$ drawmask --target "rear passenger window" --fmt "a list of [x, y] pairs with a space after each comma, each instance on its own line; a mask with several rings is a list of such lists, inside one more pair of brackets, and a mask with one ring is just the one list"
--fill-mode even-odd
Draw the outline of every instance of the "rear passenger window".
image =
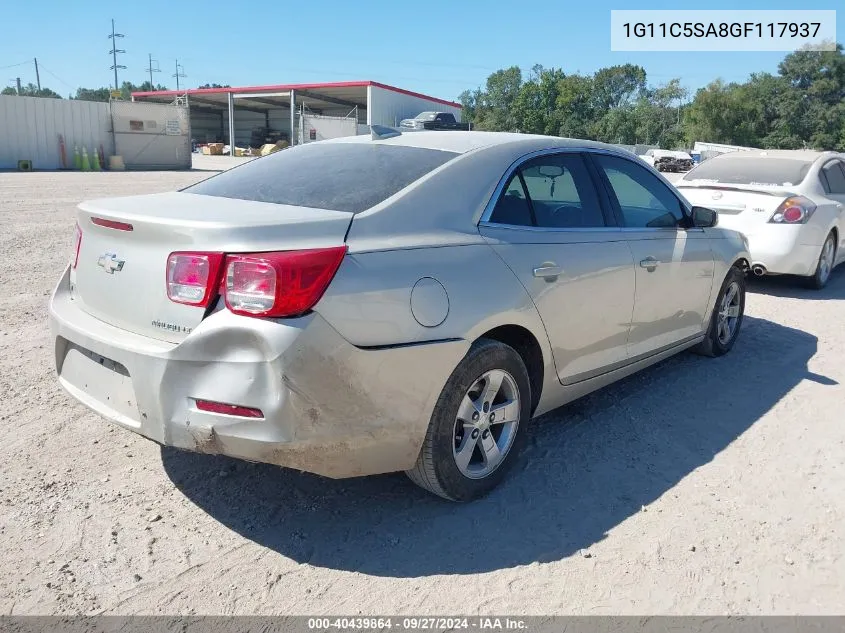
[[517, 171], [511, 178], [505, 190], [496, 205], [490, 219], [493, 223], [521, 226], [532, 226], [533, 224], [529, 202]]
[[523, 221], [515, 222], [514, 218], [522, 220], [527, 219], [527, 223], [542, 228], [598, 228], [606, 225], [597, 194], [583, 158], [578, 154], [568, 153], [540, 157], [525, 163], [513, 177], [491, 216], [491, 221], [504, 224], [527, 224]]
[[824, 178], [827, 182], [827, 192], [833, 194], [845, 194], [845, 174], [841, 162], [834, 161], [824, 166], [823, 170]]

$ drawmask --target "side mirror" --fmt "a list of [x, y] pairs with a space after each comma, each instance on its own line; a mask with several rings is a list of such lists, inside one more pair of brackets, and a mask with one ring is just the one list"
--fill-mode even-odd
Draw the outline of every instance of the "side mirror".
[[692, 223], [695, 228], [709, 228], [717, 226], [718, 222], [718, 215], [716, 211], [703, 207], [696, 206], [692, 208]]

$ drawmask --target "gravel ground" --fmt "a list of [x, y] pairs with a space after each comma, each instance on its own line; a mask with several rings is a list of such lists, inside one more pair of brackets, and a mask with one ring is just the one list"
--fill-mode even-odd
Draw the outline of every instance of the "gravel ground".
[[733, 353], [717, 361], [684, 354], [538, 420], [531, 428], [528, 447], [508, 482], [488, 498], [469, 505], [452, 505], [422, 493], [400, 474], [340, 481], [217, 457], [176, 452], [111, 426], [61, 392], [55, 380], [46, 315], [48, 297], [68, 258], [75, 204], [86, 198], [170, 190], [208, 176], [208, 173], [0, 173], [0, 426], [4, 440], [0, 446], [0, 613], [9, 614], [585, 614], [831, 614], [844, 612], [845, 422], [845, 269], [837, 270], [828, 289], [815, 294], [778, 279], [752, 283], [744, 329]]

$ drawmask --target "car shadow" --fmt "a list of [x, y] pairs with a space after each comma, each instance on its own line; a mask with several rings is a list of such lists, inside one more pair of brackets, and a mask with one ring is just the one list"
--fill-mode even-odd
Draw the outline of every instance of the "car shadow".
[[821, 290], [810, 289], [804, 285], [804, 278], [790, 275], [755, 277], [749, 274], [747, 286], [748, 292], [782, 298], [799, 298], [805, 300], [845, 300], [845, 262], [832, 271], [827, 285]]
[[528, 444], [505, 482], [488, 496], [470, 504], [454, 504], [425, 493], [400, 474], [336, 481], [276, 467], [161, 448], [164, 469], [181, 492], [209, 515], [246, 538], [294, 560], [316, 566], [390, 577], [415, 577], [439, 574], [468, 574], [562, 559], [603, 540], [609, 530], [671, 490], [682, 478], [711, 461], [801, 381], [810, 379], [830, 386], [836, 381], [809, 373], [806, 365], [817, 349], [815, 336], [762, 319], [747, 317], [733, 352], [715, 360], [684, 353], [535, 420], [529, 428]]

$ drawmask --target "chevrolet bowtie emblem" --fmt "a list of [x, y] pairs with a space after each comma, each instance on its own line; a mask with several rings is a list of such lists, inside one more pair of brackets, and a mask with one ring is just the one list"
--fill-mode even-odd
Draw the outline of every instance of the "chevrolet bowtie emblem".
[[99, 257], [97, 264], [104, 269], [107, 273], [112, 274], [115, 272], [120, 272], [124, 266], [125, 260], [118, 259], [116, 254], [112, 253], [105, 253]]

